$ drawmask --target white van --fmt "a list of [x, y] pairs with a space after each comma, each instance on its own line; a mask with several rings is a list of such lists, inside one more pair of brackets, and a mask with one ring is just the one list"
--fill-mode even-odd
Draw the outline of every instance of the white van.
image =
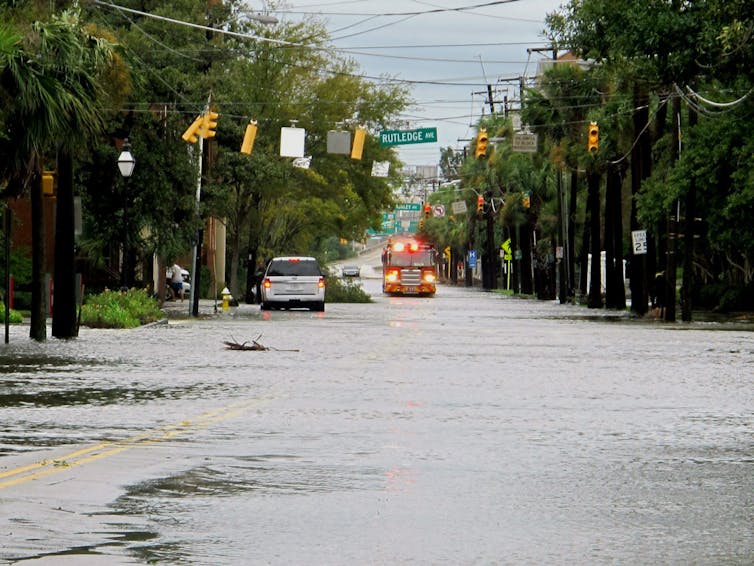
[[268, 310], [275, 308], [307, 308], [311, 310], [320, 312], [324, 311], [325, 299], [325, 278], [323, 273], [314, 257], [292, 256], [272, 258], [267, 267], [261, 285], [261, 310]]

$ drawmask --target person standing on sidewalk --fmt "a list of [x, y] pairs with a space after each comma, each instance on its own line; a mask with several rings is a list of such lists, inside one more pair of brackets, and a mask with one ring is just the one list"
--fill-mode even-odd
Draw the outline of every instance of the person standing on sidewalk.
[[179, 295], [182, 303], [184, 299], [182, 269], [175, 261], [171, 269], [171, 285], [170, 285], [172, 300], [176, 300]]

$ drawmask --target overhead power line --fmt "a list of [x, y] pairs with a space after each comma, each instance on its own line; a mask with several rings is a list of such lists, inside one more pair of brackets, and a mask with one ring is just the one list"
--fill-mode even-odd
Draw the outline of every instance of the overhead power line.
[[[101, 0], [94, 0], [94, 4], [126, 13], [129, 13], [170, 23], [244, 39], [270, 43], [284, 47], [301, 47], [316, 50], [325, 50], [326, 48], [283, 40], [227, 30], [153, 14], [146, 12], [125, 7]], [[350, 74], [352, 76], [356, 76], [375, 81], [413, 85], [462, 86], [478, 86], [486, 84], [484, 80], [472, 82], [458, 82], [454, 80], [418, 80], [378, 77]], [[332, 47], [327, 49], [349, 55], [379, 56], [372, 53], [364, 53], [356, 50]], [[382, 57], [400, 59], [404, 59], [404, 56], [380, 55]], [[499, 63], [516, 63], [512, 61], [502, 61]], [[438, 61], [455, 62], [452, 60], [444, 60], [438, 59]], [[434, 60], [417, 58], [417, 60]]]
[[[317, 14], [322, 15], [353, 16], [367, 17], [374, 16], [396, 17], [401, 16], [414, 16], [452, 12], [461, 12], [499, 5], [507, 4], [520, 1], [521, 0], [497, 0], [467, 6], [453, 7], [440, 7], [417, 11], [401, 12], [372, 13], [358, 12], [324, 12], [318, 11]], [[280, 13], [293, 14], [308, 14], [312, 12], [289, 10], [281, 10]]]

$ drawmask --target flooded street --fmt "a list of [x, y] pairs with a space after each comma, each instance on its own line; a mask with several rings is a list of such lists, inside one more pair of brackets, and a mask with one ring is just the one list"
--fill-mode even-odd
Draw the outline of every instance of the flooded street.
[[[228, 313], [129, 330], [110, 331], [83, 329], [77, 341], [32, 343], [26, 326], [12, 327], [11, 344], [0, 346], [0, 563], [47, 564], [690, 564], [751, 564], [754, 559], [754, 338], [752, 326], [703, 323], [668, 325], [580, 307], [512, 298], [464, 288], [440, 287], [435, 298], [387, 298], [370, 279], [363, 284], [376, 297], [373, 304], [328, 304], [325, 313], [261, 310], [245, 304]], [[227, 351], [222, 342], [257, 340], [269, 351]]]

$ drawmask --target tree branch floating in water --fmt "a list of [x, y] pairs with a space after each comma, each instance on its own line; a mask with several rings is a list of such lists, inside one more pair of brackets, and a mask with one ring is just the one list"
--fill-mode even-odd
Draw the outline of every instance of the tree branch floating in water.
[[281, 350], [276, 348], [265, 346], [257, 341], [261, 338], [261, 335], [255, 339], [251, 340], [251, 344], [247, 341], [240, 343], [236, 341], [234, 337], [231, 337], [233, 341], [225, 341], [223, 342], [228, 350], [257, 351], [269, 351], [273, 350], [275, 351], [298, 352], [298, 349]]

